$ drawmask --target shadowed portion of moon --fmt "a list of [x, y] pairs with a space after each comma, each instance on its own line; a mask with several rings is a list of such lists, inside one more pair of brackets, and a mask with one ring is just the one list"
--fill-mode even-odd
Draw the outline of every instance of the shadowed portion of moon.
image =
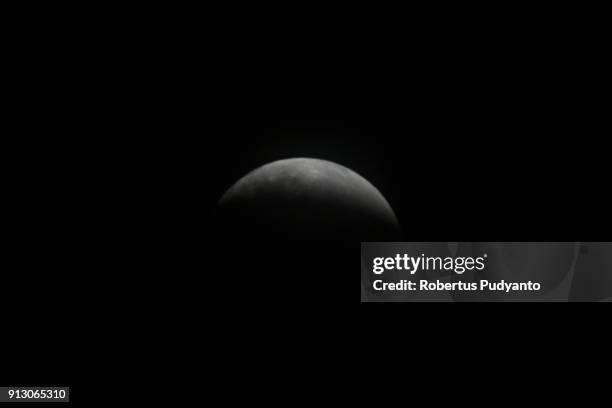
[[256, 169], [239, 180], [223, 195], [218, 206], [219, 229], [227, 236], [279, 240], [349, 240], [353, 242], [381, 240], [394, 240], [400, 238], [400, 228], [394, 212], [382, 194], [370, 183], [356, 172], [333, 162], [309, 158], [294, 158], [272, 162]]

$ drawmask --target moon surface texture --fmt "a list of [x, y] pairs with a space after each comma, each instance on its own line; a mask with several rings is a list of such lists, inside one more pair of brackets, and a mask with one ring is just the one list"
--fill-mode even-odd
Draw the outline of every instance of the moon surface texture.
[[310, 158], [291, 158], [270, 163], [253, 170], [235, 183], [222, 197], [217, 207], [222, 230], [233, 237], [240, 236], [294, 240], [306, 239], [329, 240], [339, 239], [355, 241], [382, 240], [391, 240], [400, 238], [400, 227], [392, 208], [380, 192], [364, 178], [352, 170], [332, 162]]

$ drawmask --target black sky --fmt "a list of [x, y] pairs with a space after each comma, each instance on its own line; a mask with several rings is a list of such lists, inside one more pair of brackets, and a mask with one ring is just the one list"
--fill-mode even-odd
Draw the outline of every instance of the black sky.
[[600, 226], [607, 221], [604, 192], [606, 181], [601, 152], [594, 143], [598, 131], [591, 118], [598, 108], [576, 89], [562, 83], [563, 76], [552, 72], [549, 61], [534, 61], [530, 68], [520, 61], [469, 59], [434, 63], [416, 58], [399, 65], [368, 62], [349, 70], [346, 63], [334, 66], [331, 62], [314, 66], [296, 60], [272, 71], [255, 67], [225, 80], [205, 121], [201, 124], [211, 149], [207, 157], [207, 168], [213, 172], [210, 205], [234, 182], [247, 172], [270, 161], [291, 157], [316, 157], [338, 162], [360, 173], [374, 184], [387, 198], [396, 212], [409, 240], [489, 241], [532, 240], [596, 240], [602, 238]]

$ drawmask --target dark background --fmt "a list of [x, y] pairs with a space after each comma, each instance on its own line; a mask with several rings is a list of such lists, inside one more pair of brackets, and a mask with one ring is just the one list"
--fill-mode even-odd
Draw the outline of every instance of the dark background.
[[285, 48], [263, 53], [248, 54], [232, 64], [234, 69], [212, 82], [222, 90], [202, 113], [202, 134], [207, 200], [212, 205], [237, 180], [251, 170], [273, 160], [292, 157], [314, 157], [334, 161], [355, 170], [374, 184], [386, 197], [399, 218], [407, 241], [466, 240], [497, 241], [553, 240], [582, 241], [604, 240], [607, 221], [605, 151], [600, 125], [602, 109], [595, 86], [586, 74], [575, 71], [575, 64], [563, 60], [564, 52], [547, 47], [533, 50], [501, 43], [487, 52], [449, 51], [442, 44], [430, 43], [426, 50], [378, 49], [373, 55], [360, 49], [358, 60]]
[[[473, 241], [536, 240], [594, 241], [608, 239], [607, 154], [602, 123], [604, 93], [597, 75], [602, 54], [586, 44], [544, 34], [541, 39], [489, 36], [486, 29], [469, 38], [413, 25], [417, 15], [400, 22], [354, 20], [356, 31], [336, 24], [335, 36], [319, 30], [318, 23], [294, 27], [295, 16], [284, 19], [285, 27], [272, 27], [255, 17], [239, 30], [229, 25], [203, 33], [205, 20], [174, 26], [155, 23], [157, 30], [135, 28], [143, 19], [140, 14], [126, 25], [131, 29], [110, 39], [120, 28], [105, 23], [91, 36], [83, 36], [83, 27], [33, 31], [25, 24], [13, 33], [26, 44], [13, 43], [19, 56], [11, 61], [18, 73], [8, 79], [19, 89], [11, 103], [17, 122], [5, 141], [8, 224], [3, 304], [7, 318], [3, 366], [7, 384], [73, 385], [72, 400], [98, 399], [96, 384], [166, 378], [179, 372], [162, 367], [170, 360], [191, 362], [218, 350], [202, 346], [212, 338], [224, 337], [224, 331], [210, 330], [217, 317], [227, 326], [243, 328], [248, 339], [266, 331], [265, 319], [278, 317], [287, 333], [310, 337], [308, 312], [322, 312], [322, 304], [346, 305], [356, 301], [346, 277], [358, 270], [359, 240], [347, 243], [354, 251], [354, 267], [339, 257], [344, 268], [326, 276], [326, 287], [318, 277], [292, 272], [272, 276], [266, 264], [253, 264], [241, 256], [242, 241], [231, 259], [215, 252], [214, 209], [223, 192], [250, 170], [277, 159], [304, 155], [335, 161], [360, 173], [381, 191], [398, 215], [407, 240]], [[249, 347], [240, 344], [235, 355], [249, 361]], [[189, 340], [177, 347], [163, 336]], [[178, 350], [198, 350], [187, 359]], [[326, 308], [335, 323], [345, 321]], [[264, 304], [272, 306], [264, 311], [251, 306]], [[319, 329], [328, 321], [316, 320]]]
[[[355, 37], [339, 43], [319, 35], [301, 40], [259, 36], [245, 40], [209, 65], [214, 71], [203, 75], [207, 104], [194, 112], [202, 121], [190, 149], [193, 158], [184, 166], [205, 197], [205, 220], [214, 225], [216, 202], [233, 183], [250, 171], [271, 161], [292, 157], [314, 157], [333, 161], [357, 171], [381, 191], [397, 215], [406, 241], [607, 241], [610, 224], [607, 194], [608, 173], [605, 143], [601, 138], [605, 124], [600, 82], [601, 56], [599, 50], [561, 38], [551, 41], [507, 34], [490, 38], [483, 32], [473, 36], [429, 33], [416, 39], [384, 32], [369, 38]], [[346, 289], [346, 278], [357, 270], [360, 237], [337, 243], [326, 263], [308, 263], [322, 254], [304, 247], [301, 262], [274, 260], [283, 256], [258, 243], [235, 237], [229, 250], [220, 252], [214, 243], [221, 234], [212, 227], [205, 231], [206, 247], [214, 249], [208, 259], [210, 270], [226, 272], [213, 275], [215, 283], [241, 282], [241, 298], [257, 303], [302, 303], [314, 298], [336, 305], [354, 301]], [[240, 259], [238, 266], [232, 266], [231, 259]]]
[[[486, 29], [470, 39], [450, 33], [438, 37], [434, 29], [421, 31], [419, 37], [382, 35], [365, 42], [349, 33], [350, 41], [334, 44], [322, 41], [310, 46], [263, 41], [241, 57], [221, 62], [225, 74], [210, 77], [212, 86], [221, 88], [201, 114], [206, 158], [192, 166], [193, 173], [208, 175], [203, 187], [208, 220], [214, 218], [215, 203], [233, 183], [253, 169], [276, 159], [305, 156], [333, 160], [360, 173], [383, 193], [398, 216], [407, 241], [609, 241], [608, 175], [605, 143], [601, 138], [605, 124], [600, 81], [600, 52], [583, 42], [566, 41], [555, 32], [552, 40], [515, 36], [516, 30], [509, 30], [509, 38], [491, 37]], [[369, 374], [394, 365], [385, 381], [406, 380], [404, 369], [413, 366], [433, 370], [449, 366], [448, 359], [459, 359], [455, 368], [472, 361], [487, 370], [498, 371], [517, 361], [557, 361], [559, 350], [552, 345], [577, 330], [596, 331], [603, 319], [592, 309], [562, 310], [545, 306], [535, 310], [530, 306], [497, 305], [470, 311], [470, 306], [415, 305], [365, 306], [354, 312], [360, 238], [335, 246], [337, 260], [310, 271], [299, 263], [282, 266], [272, 252], [266, 262], [252, 262], [248, 249], [258, 244], [237, 238], [230, 254], [215, 251], [215, 232], [208, 233], [204, 244], [208, 251], [206, 270], [212, 275], [212, 287], [219, 288], [219, 303], [231, 298], [237, 314], [252, 319], [255, 333], [261, 329], [259, 316], [271, 316], [275, 329], [293, 331], [317, 345], [312, 336], [322, 336], [335, 353], [350, 352], [343, 365], [364, 376], [351, 384], [372, 384]], [[326, 365], [333, 357], [321, 357], [316, 346], [307, 356]], [[410, 353], [403, 359], [405, 350], [422, 350], [423, 358]], [[304, 251], [304, 263], [317, 255]], [[343, 332], [336, 343], [329, 334]], [[505, 353], [514, 356], [510, 361], [498, 356]], [[486, 357], [478, 354], [481, 348], [489, 351]], [[441, 378], [438, 371], [427, 378]], [[542, 336], [543, 341], [524, 340]]]

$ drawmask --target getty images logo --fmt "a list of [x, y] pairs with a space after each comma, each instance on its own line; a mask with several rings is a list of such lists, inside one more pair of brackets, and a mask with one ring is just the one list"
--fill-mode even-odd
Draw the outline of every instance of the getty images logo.
[[486, 254], [480, 257], [427, 257], [423, 254], [417, 257], [412, 257], [406, 254], [396, 254], [396, 257], [376, 257], [373, 261], [373, 273], [379, 275], [388, 270], [400, 270], [407, 271], [413, 276], [418, 270], [429, 271], [451, 271], [457, 274], [462, 274], [467, 271], [482, 271], [485, 267]]

